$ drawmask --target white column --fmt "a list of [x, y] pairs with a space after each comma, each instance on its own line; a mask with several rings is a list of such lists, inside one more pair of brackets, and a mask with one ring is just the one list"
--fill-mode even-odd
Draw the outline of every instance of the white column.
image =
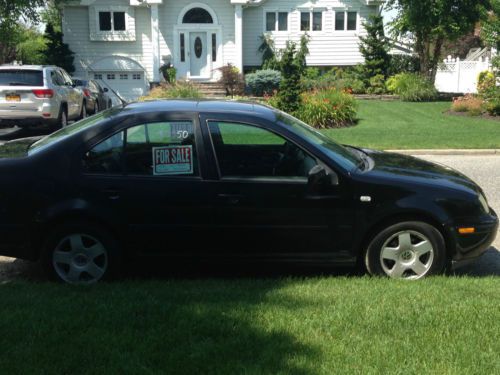
[[243, 11], [242, 5], [236, 3], [235, 8], [235, 48], [236, 50], [235, 65], [242, 74], [243, 71], [243, 37], [242, 33], [243, 23], [242, 15]]
[[153, 59], [153, 82], [160, 83], [160, 74], [159, 70], [160, 66], [160, 49], [159, 38], [160, 32], [159, 34], [158, 8], [158, 4], [150, 4], [151, 14], [151, 36]]

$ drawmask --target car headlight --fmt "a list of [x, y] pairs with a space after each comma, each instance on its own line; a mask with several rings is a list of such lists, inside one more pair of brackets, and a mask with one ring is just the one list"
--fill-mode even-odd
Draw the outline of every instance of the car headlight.
[[489, 213], [490, 209], [485, 196], [481, 193], [479, 195], [479, 202], [480, 202], [483, 209], [485, 213]]

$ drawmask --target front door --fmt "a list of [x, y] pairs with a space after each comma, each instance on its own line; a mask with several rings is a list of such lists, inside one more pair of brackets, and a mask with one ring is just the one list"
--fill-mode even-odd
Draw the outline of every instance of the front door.
[[194, 77], [198, 77], [203, 75], [207, 64], [207, 32], [191, 32], [190, 35], [190, 76]]

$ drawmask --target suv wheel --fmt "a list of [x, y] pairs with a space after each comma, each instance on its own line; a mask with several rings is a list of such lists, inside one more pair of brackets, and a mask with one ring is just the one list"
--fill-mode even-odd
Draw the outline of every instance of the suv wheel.
[[440, 232], [434, 227], [426, 223], [414, 221], [416, 222], [403, 222], [387, 227], [375, 236], [368, 246], [365, 256], [365, 264], [368, 271], [371, 275], [387, 276], [400, 279], [419, 279], [431, 275], [439, 274], [444, 271], [446, 260], [445, 242]]
[[99, 111], [99, 106], [97, 101], [94, 103], [93, 114], [97, 114]]
[[82, 103], [82, 107], [80, 115], [80, 119], [85, 119], [87, 116], [87, 112], [86, 103], [85, 101]]
[[61, 107], [58, 119], [58, 123], [62, 129], [68, 125], [67, 110], [63, 107]]
[[61, 225], [50, 237], [44, 247], [41, 259], [45, 270], [49, 278], [71, 284], [92, 284], [102, 280], [106, 280], [116, 276], [120, 265], [120, 260], [117, 243], [109, 234], [98, 227], [83, 223]]

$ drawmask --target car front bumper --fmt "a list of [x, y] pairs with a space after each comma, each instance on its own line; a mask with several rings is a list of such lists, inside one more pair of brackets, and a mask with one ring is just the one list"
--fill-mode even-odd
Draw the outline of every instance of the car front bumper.
[[[453, 227], [451, 230], [453, 234], [456, 246], [456, 247], [452, 260], [454, 267], [458, 267], [471, 261], [479, 257], [490, 248], [497, 235], [499, 226], [499, 220], [497, 215], [494, 210], [490, 208], [490, 213], [484, 216], [479, 220], [472, 222], [462, 223], [458, 226]], [[458, 227], [475, 227], [475, 232], [471, 234], [462, 234], [458, 233]]]

